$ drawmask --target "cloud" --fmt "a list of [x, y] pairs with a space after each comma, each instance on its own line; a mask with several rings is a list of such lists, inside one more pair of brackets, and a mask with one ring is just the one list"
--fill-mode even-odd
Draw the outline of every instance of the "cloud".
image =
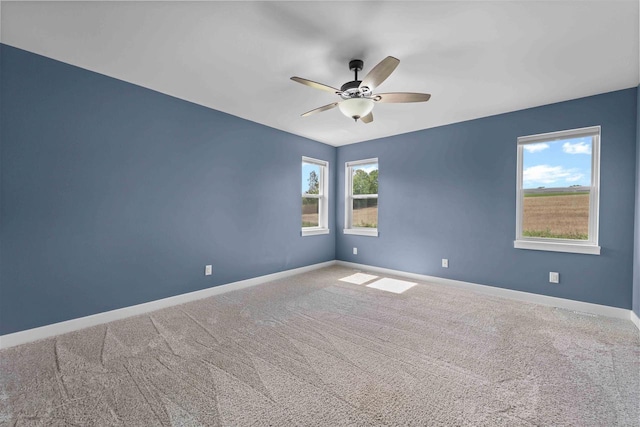
[[355, 167], [354, 170], [356, 170], [360, 169], [367, 173], [367, 174], [372, 172], [373, 171], [378, 169], [378, 165], [376, 164], [372, 165], [368, 165], [364, 167]]
[[584, 175], [579, 173], [578, 174], [565, 178], [565, 180], [569, 182], [573, 182], [578, 181], [584, 177]]
[[531, 183], [552, 184], [561, 181], [574, 182], [583, 178], [585, 176], [577, 169], [566, 169], [561, 166], [538, 165], [526, 168], [523, 170], [523, 179], [524, 183]]
[[550, 146], [546, 143], [537, 143], [535, 144], [527, 144], [523, 145], [523, 148], [530, 153], [533, 153], [545, 150], [546, 149]]
[[580, 142], [574, 143], [565, 142], [562, 147], [563, 151], [568, 154], [591, 154], [591, 145], [584, 142]]

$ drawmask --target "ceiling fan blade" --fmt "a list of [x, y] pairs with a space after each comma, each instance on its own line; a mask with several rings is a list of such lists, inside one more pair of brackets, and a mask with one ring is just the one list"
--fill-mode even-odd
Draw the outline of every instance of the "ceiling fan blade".
[[308, 116], [312, 114], [325, 111], [334, 108], [340, 103], [336, 102], [335, 102], [330, 104], [314, 109], [304, 113], [300, 116], [304, 117]]
[[364, 123], [371, 123], [373, 120], [373, 115], [371, 111], [370, 113], [365, 116], [360, 118], [360, 120]]
[[425, 102], [429, 100], [431, 96], [430, 94], [416, 93], [397, 92], [395, 93], [385, 93], [377, 94], [373, 97], [374, 101], [381, 103], [402, 103], [421, 102]]
[[398, 59], [391, 56], [388, 56], [374, 67], [365, 77], [361, 82], [359, 86], [361, 88], [366, 86], [372, 91], [384, 81], [388, 78], [398, 65], [400, 61]]
[[295, 77], [291, 77], [291, 80], [313, 88], [322, 90], [336, 94], [340, 94], [341, 92], [339, 89], [326, 85], [319, 83], [306, 79], [293, 76]]

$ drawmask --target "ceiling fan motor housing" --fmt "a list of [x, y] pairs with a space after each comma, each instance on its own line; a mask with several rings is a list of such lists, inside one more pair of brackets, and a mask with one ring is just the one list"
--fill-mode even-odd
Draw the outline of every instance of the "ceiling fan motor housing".
[[343, 99], [347, 99], [367, 96], [371, 94], [370, 88], [364, 87], [360, 88], [361, 80], [358, 80], [358, 72], [362, 70], [364, 65], [363, 61], [358, 59], [354, 59], [349, 62], [349, 69], [355, 73], [355, 77], [353, 81], [349, 81], [341, 86], [341, 95]]
[[360, 87], [361, 81], [359, 80], [355, 80], [346, 83], [341, 86], [341, 94], [340, 94], [343, 99], [347, 99], [359, 97], [368, 97], [372, 95], [372, 91], [366, 86]]
[[356, 80], [345, 83], [341, 86], [341, 90], [342, 92], [346, 92], [350, 90], [351, 89], [358, 89], [361, 82], [360, 80]]

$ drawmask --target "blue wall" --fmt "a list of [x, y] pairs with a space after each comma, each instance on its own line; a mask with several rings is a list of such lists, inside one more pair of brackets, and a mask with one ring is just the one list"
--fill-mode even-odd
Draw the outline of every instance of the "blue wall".
[[[337, 259], [625, 308], [633, 308], [640, 315], [640, 225], [636, 225], [634, 259], [634, 198], [636, 224], [640, 223], [640, 102], [635, 88], [342, 147], [335, 148], [4, 45], [0, 47], [0, 335], [292, 268]], [[588, 126], [602, 125], [601, 208], [600, 240], [602, 256], [514, 250], [516, 145], [517, 136]], [[344, 162], [371, 157], [380, 158], [380, 237], [343, 236]], [[331, 161], [330, 235], [300, 237], [300, 156], [304, 155]], [[560, 271], [561, 284], [548, 284], [548, 271]], [[214, 276], [203, 276], [204, 264], [214, 265]], [[450, 269], [441, 269], [440, 258], [449, 258]], [[360, 251], [356, 257], [350, 251], [355, 245]]]
[[[328, 160], [335, 172], [335, 148], [4, 45], [0, 45], [1, 69], [1, 174], [0, 335], [261, 275], [335, 259], [334, 198], [330, 202], [330, 235], [300, 237], [300, 180], [302, 155]], [[204, 264], [214, 265], [214, 276], [204, 277]]]
[[633, 303], [632, 308], [636, 315], [640, 316], [640, 86], [638, 86], [637, 91], [636, 126], [637, 124], [636, 139], [636, 195], [635, 218], [635, 245], [634, 255], [633, 292]]
[[[351, 145], [338, 148], [337, 164], [372, 157], [379, 157], [379, 238], [337, 234], [337, 259], [395, 269], [624, 308], [631, 309], [636, 151], [636, 88], [625, 90]], [[601, 154], [600, 243], [603, 253], [599, 256], [514, 249], [516, 192], [516, 138], [520, 136], [583, 127], [602, 125]], [[344, 167], [338, 169], [338, 201], [344, 198]], [[337, 229], [344, 228], [344, 207], [339, 202], [336, 213]], [[561, 283], [557, 285], [548, 283], [548, 271], [560, 271]], [[449, 269], [440, 268], [441, 258], [449, 258]], [[352, 247], [358, 247], [358, 255], [352, 255]]]

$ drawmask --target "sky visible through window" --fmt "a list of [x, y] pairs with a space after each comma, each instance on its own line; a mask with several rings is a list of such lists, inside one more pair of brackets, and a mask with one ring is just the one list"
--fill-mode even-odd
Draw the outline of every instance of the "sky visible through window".
[[352, 167], [352, 170], [355, 174], [355, 171], [359, 170], [363, 170], [364, 172], [369, 173], [373, 171], [378, 169], [378, 163], [374, 163], [372, 164], [356, 165]]
[[540, 143], [523, 144], [523, 189], [533, 189], [541, 187], [549, 188], [568, 187], [576, 185], [583, 186], [591, 186], [592, 137], [588, 136]]
[[302, 194], [308, 193], [309, 187], [309, 178], [311, 171], [315, 172], [319, 180], [320, 178], [320, 166], [316, 164], [306, 163], [302, 162], [302, 180], [301, 184]]

